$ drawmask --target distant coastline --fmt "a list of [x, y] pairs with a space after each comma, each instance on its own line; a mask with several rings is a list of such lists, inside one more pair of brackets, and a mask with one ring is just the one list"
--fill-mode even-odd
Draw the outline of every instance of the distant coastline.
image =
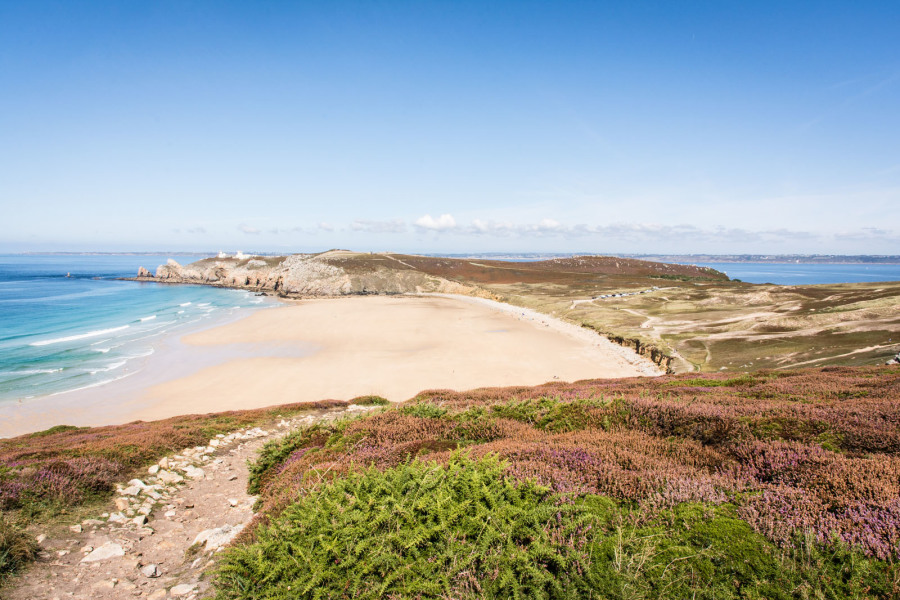
[[[839, 255], [815, 254], [666, 254], [602, 253], [603, 256], [608, 256], [677, 264], [714, 263], [760, 263], [783, 264], [900, 264], [900, 255]], [[424, 256], [471, 259], [475, 258], [499, 260], [547, 260], [559, 258], [568, 258], [588, 255], [588, 253], [483, 253], [445, 254], [424, 254]]]
[[[517, 260], [546, 260], [584, 256], [608, 256], [669, 263], [749, 263], [798, 264], [900, 264], [900, 255], [848, 255], [826, 254], [649, 254], [589, 252], [558, 253], [548, 252], [486, 252], [484, 253], [419, 253], [420, 256], [466, 259]], [[145, 256], [168, 255], [207, 257], [216, 256], [217, 252], [209, 251], [134, 251], [109, 252], [89, 251], [49, 251], [43, 252], [29, 251], [8, 254], [44, 256], [58, 255], [81, 256]], [[247, 255], [262, 256], [283, 256], [291, 252], [249, 251]]]

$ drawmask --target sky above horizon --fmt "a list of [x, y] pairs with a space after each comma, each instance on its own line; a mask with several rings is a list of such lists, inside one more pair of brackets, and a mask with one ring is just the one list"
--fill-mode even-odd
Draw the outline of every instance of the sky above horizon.
[[900, 254], [900, 2], [372, 2], [0, 1], [0, 252], [170, 250], [316, 251], [331, 248], [423, 252], [760, 253]]

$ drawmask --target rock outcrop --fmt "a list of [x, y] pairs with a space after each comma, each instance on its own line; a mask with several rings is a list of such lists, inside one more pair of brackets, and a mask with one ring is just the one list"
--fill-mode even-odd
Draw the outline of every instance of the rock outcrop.
[[486, 295], [477, 288], [425, 273], [400, 261], [381, 255], [373, 255], [343, 251], [331, 251], [319, 254], [298, 254], [282, 257], [209, 258], [182, 266], [172, 259], [157, 268], [155, 276], [142, 267], [135, 279], [156, 282], [202, 284], [258, 291], [293, 297], [325, 297], [373, 294], [396, 294], [429, 292]]

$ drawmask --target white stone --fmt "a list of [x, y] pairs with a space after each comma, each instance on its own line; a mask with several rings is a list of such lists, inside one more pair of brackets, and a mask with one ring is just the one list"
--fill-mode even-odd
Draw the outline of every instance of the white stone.
[[168, 469], [169, 465], [169, 461], [168, 457], [164, 457], [157, 463], [161, 469]]
[[93, 551], [94, 547], [89, 545], [81, 548], [80, 551], [83, 553], [89, 553]]
[[205, 476], [205, 472], [202, 469], [188, 465], [184, 470], [186, 476], [192, 479], [201, 479]]
[[203, 544], [206, 551], [212, 551], [224, 546], [233, 540], [241, 531], [245, 525], [232, 526], [227, 524], [219, 528], [205, 530], [199, 533], [195, 538], [193, 544]]
[[124, 556], [125, 553], [122, 547], [118, 544], [111, 542], [107, 542], [107, 543], [95, 549], [81, 560], [82, 563], [90, 563]]
[[157, 465], [153, 465], [148, 468], [148, 473], [151, 475], [155, 475], [159, 472], [160, 468], [160, 465], [156, 464]]
[[133, 479], [128, 482], [128, 486], [136, 486], [143, 489], [144, 488], [148, 486], [141, 480], [139, 479]]
[[137, 526], [142, 526], [147, 522], [147, 518], [146, 516], [142, 514], [132, 519], [131, 522], [133, 523]]
[[161, 470], [158, 475], [159, 480], [165, 483], [180, 483], [184, 481], [184, 478], [180, 475], [167, 470]]
[[180, 584], [171, 588], [169, 592], [173, 596], [178, 597], [182, 596], [186, 596], [192, 593], [196, 588], [196, 584]]
[[228, 499], [228, 502], [231, 507], [236, 507], [238, 504], [238, 500], [234, 499]]
[[76, 524], [69, 527], [69, 530], [74, 533], [81, 533], [82, 531], [82, 527], [80, 524]]
[[120, 511], [126, 510], [130, 505], [129, 499], [120, 497], [115, 499], [115, 504], [116, 508]]
[[153, 564], [142, 566], [140, 570], [143, 575], [148, 578], [155, 578], [160, 576], [160, 571], [157, 564]]
[[47, 538], [48, 537], [44, 534], [40, 534], [36, 536], [36, 541], [38, 544], [42, 544]]
[[138, 495], [141, 491], [142, 487], [133, 485], [122, 490], [121, 493], [123, 495], [130, 496], [134, 496]]
[[174, 510], [169, 510], [164, 513], [164, 516], [167, 518], [171, 518], [176, 516], [176, 511]]
[[166, 597], [167, 593], [165, 589], [158, 589], [151, 593], [147, 598], [147, 600], [161, 600]]
[[125, 515], [121, 512], [117, 512], [111, 514], [108, 521], [112, 523], [123, 523], [128, 520]]

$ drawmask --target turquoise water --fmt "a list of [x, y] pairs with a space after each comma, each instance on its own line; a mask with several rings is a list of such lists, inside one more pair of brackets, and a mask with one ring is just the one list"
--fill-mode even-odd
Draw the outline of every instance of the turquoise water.
[[220, 289], [204, 286], [173, 285], [120, 281], [115, 278], [134, 276], [140, 265], [153, 270], [169, 258], [185, 263], [197, 260], [200, 256], [64, 255], [0, 255], [0, 403], [19, 400], [101, 385], [130, 376], [139, 371], [142, 361], [151, 354], [162, 336], [267, 305], [269, 301], [245, 291]]
[[712, 263], [694, 263], [698, 266], [706, 266], [726, 273], [730, 278], [752, 283], [769, 283], [781, 285], [800, 285], [900, 281], [900, 264], [826, 264], [780, 263]]

